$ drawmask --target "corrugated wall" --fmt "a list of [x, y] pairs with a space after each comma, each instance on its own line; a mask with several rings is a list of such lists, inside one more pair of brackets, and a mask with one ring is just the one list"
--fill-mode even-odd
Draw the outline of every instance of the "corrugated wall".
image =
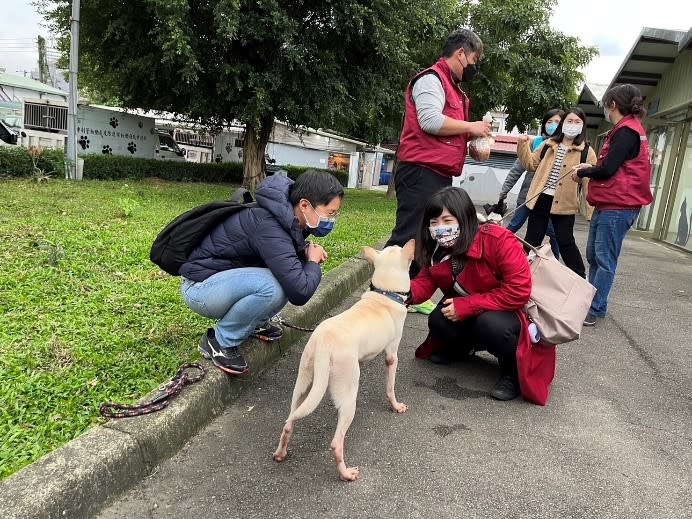
[[661, 79], [656, 90], [650, 96], [646, 101], [655, 103], [658, 99], [658, 106], [657, 113], [663, 112], [671, 108], [679, 106], [682, 104], [692, 102], [692, 51], [686, 51], [679, 55], [673, 64], [666, 72]]

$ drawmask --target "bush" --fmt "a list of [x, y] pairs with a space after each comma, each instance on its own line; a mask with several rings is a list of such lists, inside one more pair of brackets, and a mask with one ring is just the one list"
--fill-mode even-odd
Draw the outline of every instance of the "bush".
[[[80, 156], [84, 159], [83, 179], [120, 180], [126, 179], [139, 180], [148, 177], [156, 177], [170, 181], [184, 181], [241, 184], [243, 179], [243, 167], [241, 162], [215, 163], [204, 164], [182, 161], [169, 161], [110, 155], [88, 154]], [[28, 177], [34, 174], [31, 158], [26, 148], [15, 146], [2, 146], [0, 150], [0, 175], [15, 177]], [[37, 165], [45, 174], [60, 177], [64, 176], [64, 154], [62, 150], [52, 149], [45, 149], [40, 154]], [[290, 179], [294, 180], [308, 169], [316, 169], [334, 174], [342, 185], [347, 186], [348, 174], [344, 172], [301, 166], [286, 165], [279, 167], [286, 170]]]
[[33, 165], [27, 149], [17, 146], [0, 146], [0, 176], [20, 177], [31, 176], [33, 173]]
[[[0, 149], [0, 176], [21, 177], [29, 177], [35, 174], [33, 164], [28, 149], [20, 146], [2, 146]], [[54, 177], [62, 177], [64, 174], [64, 151], [57, 149], [45, 149], [40, 152], [37, 161], [37, 167], [42, 170], [44, 175], [50, 175]]]
[[123, 156], [90, 154], [82, 156], [85, 159], [83, 177], [90, 179], [112, 180], [129, 179], [137, 180], [148, 177], [156, 177], [170, 181], [221, 182], [240, 184], [243, 178], [242, 163], [237, 162], [204, 164], [182, 161], [171, 161], [136, 158]]
[[303, 166], [283, 165], [279, 168], [286, 170], [288, 174], [289, 178], [294, 180], [308, 169], [327, 172], [332, 174], [335, 176], [342, 186], [346, 187], [348, 182], [348, 173], [342, 171], [325, 169], [321, 168], [314, 168]]

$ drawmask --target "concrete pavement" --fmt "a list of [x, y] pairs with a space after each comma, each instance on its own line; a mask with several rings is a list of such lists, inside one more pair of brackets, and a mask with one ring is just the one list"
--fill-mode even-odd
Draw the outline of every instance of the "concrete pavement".
[[[426, 335], [426, 316], [410, 313], [401, 346], [396, 396], [411, 407], [407, 414], [392, 414], [385, 399], [383, 358], [378, 358], [362, 368], [357, 414], [346, 438], [346, 463], [361, 467], [361, 479], [353, 483], [339, 482], [329, 449], [337, 414], [328, 398], [307, 418], [298, 423], [286, 462], [276, 464], [271, 457], [287, 414], [304, 337], [280, 361], [250, 382], [250, 387], [168, 461], [102, 511], [99, 518], [153, 518], [198, 515], [205, 517], [340, 517], [417, 518], [476, 517], [673, 518], [691, 517], [692, 497], [692, 257], [631, 235], [626, 240], [607, 318], [592, 329], [585, 329], [581, 340], [559, 347], [557, 373], [548, 405], [542, 408], [522, 401], [498, 402], [485, 396], [496, 380], [497, 365], [483, 353], [469, 362], [442, 367], [412, 358], [414, 349]], [[367, 286], [362, 285], [324, 318], [351, 306]], [[574, 230], [583, 252], [588, 224], [581, 219]]]

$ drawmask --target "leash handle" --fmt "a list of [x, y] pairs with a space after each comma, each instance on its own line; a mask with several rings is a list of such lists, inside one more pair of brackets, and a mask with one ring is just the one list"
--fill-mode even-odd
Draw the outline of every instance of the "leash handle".
[[[135, 404], [127, 404], [111, 402], [102, 403], [99, 407], [99, 411], [102, 416], [106, 418], [120, 418], [140, 416], [162, 410], [168, 406], [172, 398], [179, 394], [185, 385], [190, 385], [203, 379], [206, 373], [206, 371], [202, 365], [198, 363], [188, 363], [182, 365], [176, 374], [167, 382], [158, 387], [159, 391], [163, 391], [163, 393], [149, 401]], [[194, 369], [198, 371], [198, 375], [192, 376], [188, 375], [187, 369]]]

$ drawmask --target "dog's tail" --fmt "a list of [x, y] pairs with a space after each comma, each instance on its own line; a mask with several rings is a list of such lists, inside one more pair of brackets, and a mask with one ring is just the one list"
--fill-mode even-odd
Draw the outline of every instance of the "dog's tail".
[[313, 364], [313, 378], [312, 385], [307, 395], [304, 400], [289, 416], [287, 421], [293, 421], [301, 419], [314, 411], [323, 398], [328, 387], [330, 371], [331, 353], [328, 348], [316, 348]]

